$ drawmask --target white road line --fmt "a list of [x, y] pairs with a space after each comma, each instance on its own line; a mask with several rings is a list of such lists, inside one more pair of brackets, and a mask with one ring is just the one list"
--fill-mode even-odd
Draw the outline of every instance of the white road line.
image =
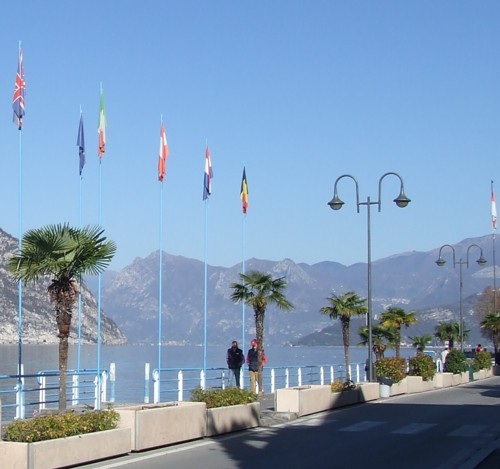
[[354, 432], [359, 432], [368, 430], [386, 423], [388, 422], [380, 421], [362, 421], [355, 424], [339, 429], [339, 431]]
[[448, 434], [448, 436], [459, 437], [473, 437], [484, 433], [488, 427], [484, 425], [464, 425], [459, 427], [452, 432]]
[[394, 434], [405, 434], [409, 435], [421, 433], [436, 425], [437, 424], [427, 423], [411, 423], [398, 429], [392, 432]]

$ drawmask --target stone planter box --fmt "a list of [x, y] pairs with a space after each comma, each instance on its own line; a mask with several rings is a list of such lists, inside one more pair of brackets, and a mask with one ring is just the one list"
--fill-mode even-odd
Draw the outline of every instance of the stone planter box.
[[418, 393], [423, 392], [423, 380], [421, 376], [408, 376], [406, 377], [407, 383], [407, 393]]
[[434, 378], [435, 385], [437, 388], [448, 387], [449, 387], [453, 385], [453, 373], [444, 372], [442, 373], [436, 373], [436, 374]]
[[260, 425], [260, 402], [254, 402], [254, 403], [207, 409], [207, 425], [206, 436], [210, 436], [252, 428], [256, 427]]
[[330, 389], [330, 408], [336, 408], [356, 404], [359, 402], [359, 390], [357, 387], [356, 389], [339, 392], [332, 393]]
[[78, 465], [102, 459], [109, 458], [129, 453], [131, 449], [130, 428], [120, 428], [116, 429], [68, 437], [31, 443], [24, 443], [0, 441], [0, 461], [7, 462], [9, 469], [46, 469]]
[[332, 394], [330, 385], [313, 385], [309, 386], [305, 386], [277, 389], [276, 392], [276, 411], [280, 412], [295, 413], [299, 416], [307, 415], [327, 410], [331, 408], [331, 396]]
[[206, 435], [207, 425], [207, 411], [205, 403], [193, 402], [172, 402], [168, 403], [118, 407], [114, 408], [120, 415], [120, 428], [129, 428], [131, 432], [130, 437], [132, 451], [136, 451], [202, 438]]
[[407, 377], [405, 377], [401, 382], [392, 384], [391, 389], [391, 396], [393, 396], [407, 393], [408, 386], [407, 381]]
[[425, 381], [423, 379], [422, 384], [422, 391], [424, 392], [432, 390], [436, 387], [435, 385], [434, 378], [433, 380]]
[[366, 402], [378, 399], [380, 398], [380, 387], [378, 383], [374, 382], [359, 383], [359, 402]]

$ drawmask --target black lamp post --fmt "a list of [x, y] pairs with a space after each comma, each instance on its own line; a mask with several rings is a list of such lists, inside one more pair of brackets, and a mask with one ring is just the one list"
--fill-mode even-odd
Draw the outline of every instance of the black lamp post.
[[389, 172], [382, 175], [379, 180], [378, 189], [378, 201], [372, 201], [368, 195], [366, 202], [359, 202], [359, 189], [357, 179], [349, 174], [342, 175], [335, 180], [334, 187], [334, 195], [332, 200], [327, 204], [334, 210], [340, 210], [345, 203], [338, 197], [337, 188], [338, 182], [343, 178], [349, 178], [353, 180], [355, 184], [356, 196], [356, 203], [357, 213], [359, 213], [359, 207], [364, 204], [367, 208], [367, 222], [368, 266], [368, 308], [367, 315], [368, 337], [368, 361], [369, 365], [368, 376], [368, 381], [374, 381], [373, 370], [372, 341], [372, 291], [371, 268], [371, 205], [377, 205], [379, 213], [381, 210], [381, 187], [382, 181], [386, 176], [393, 175], [400, 179], [400, 193], [394, 201], [398, 207], [403, 208], [407, 206], [411, 200], [405, 195], [404, 188], [404, 184], [402, 179], [396, 172]]
[[468, 269], [469, 265], [469, 252], [472, 247], [477, 247], [480, 251], [480, 256], [476, 262], [480, 265], [484, 265], [487, 261], [483, 256], [483, 252], [481, 247], [476, 244], [472, 244], [468, 246], [466, 253], [466, 261], [462, 261], [461, 257], [459, 261], [456, 261], [455, 252], [454, 247], [448, 244], [446, 244], [440, 247], [438, 258], [435, 262], [440, 267], [444, 266], [446, 262], [442, 256], [442, 252], [443, 248], [448, 247], [452, 250], [453, 254], [453, 267], [459, 266], [459, 296], [460, 331], [459, 329], [461, 348], [462, 353], [463, 351], [464, 334], [463, 313], [463, 305], [462, 294], [463, 288], [462, 265], [465, 265]]

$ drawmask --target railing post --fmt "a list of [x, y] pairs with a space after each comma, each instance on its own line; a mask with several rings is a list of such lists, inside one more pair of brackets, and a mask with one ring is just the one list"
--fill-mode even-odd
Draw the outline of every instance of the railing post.
[[221, 382], [222, 380], [221, 387], [224, 390], [226, 388], [225, 381], [225, 370], [222, 370], [221, 377]]
[[331, 382], [333, 383], [335, 380], [334, 366], [332, 364], [330, 367]]
[[271, 370], [271, 393], [274, 393], [275, 391], [275, 370], [273, 367]]
[[302, 386], [302, 370], [299, 366], [298, 371], [298, 386]]
[[153, 386], [154, 392], [153, 401], [155, 404], [160, 402], [160, 389], [159, 372], [156, 368], [153, 372]]
[[324, 385], [324, 369], [322, 365], [320, 368], [320, 384], [323, 385]]
[[359, 363], [357, 364], [356, 365], [356, 382], [359, 383], [360, 381], [360, 367]]
[[285, 388], [289, 388], [289, 370], [287, 367], [285, 370]]
[[184, 388], [183, 377], [183, 371], [179, 369], [177, 378], [178, 380], [178, 401], [182, 402], [183, 400], [183, 392]]
[[145, 363], [145, 375], [144, 394], [144, 403], [148, 404], [149, 402], [149, 385], [150, 367], [150, 363]]
[[96, 409], [100, 409], [99, 404], [99, 398], [98, 400], [99, 394], [99, 378], [98, 374], [96, 374], [94, 380], [94, 408]]
[[206, 378], [204, 370], [201, 370], [200, 373], [200, 385], [201, 389], [206, 390]]
[[73, 406], [78, 404], [79, 398], [79, 387], [78, 389], [79, 383], [79, 377], [77, 373], [76, 373], [72, 375], [72, 404]]
[[38, 379], [40, 388], [39, 389], [39, 410], [41, 410], [46, 408], [46, 378], [44, 375], [40, 375]]
[[100, 393], [101, 391], [100, 398], [100, 402], [106, 402], [107, 388], [107, 386], [108, 374], [106, 370], [101, 371], [101, 388]]
[[109, 375], [110, 387], [110, 398], [109, 402], [114, 403], [115, 401], [115, 392], [116, 372], [116, 367], [115, 363], [110, 363]]

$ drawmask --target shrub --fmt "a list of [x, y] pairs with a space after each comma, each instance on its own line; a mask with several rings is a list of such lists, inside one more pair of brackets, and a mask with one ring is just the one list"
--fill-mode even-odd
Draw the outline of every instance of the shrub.
[[88, 411], [79, 414], [72, 412], [56, 415], [41, 416], [25, 420], [18, 420], [6, 426], [3, 436], [3, 440], [15, 442], [35, 442], [78, 435], [100, 431], [113, 429], [117, 427], [119, 420], [119, 414], [115, 411], [111, 409], [106, 410]]
[[406, 361], [404, 358], [390, 357], [378, 359], [375, 364], [376, 374], [379, 379], [389, 379], [394, 383], [398, 383], [403, 380], [406, 376]]
[[457, 374], [468, 371], [467, 361], [466, 363], [466, 357], [464, 353], [457, 349], [452, 349], [447, 356], [444, 367], [444, 372], [449, 372]]
[[478, 371], [481, 369], [490, 369], [491, 367], [491, 360], [492, 358], [490, 353], [485, 351], [479, 351], [478, 353], [477, 351], [473, 360], [473, 367], [474, 371]]
[[241, 389], [238, 387], [229, 387], [225, 389], [211, 389], [205, 390], [198, 388], [192, 391], [191, 400], [193, 402], [205, 402], [208, 408], [224, 407], [227, 406], [252, 403], [258, 400], [258, 395], [245, 389]]
[[436, 372], [436, 368], [433, 359], [429, 355], [423, 354], [419, 354], [410, 359], [409, 366], [409, 375], [414, 376], [421, 376], [424, 381], [428, 381], [432, 380]]
[[331, 393], [348, 391], [356, 389], [356, 385], [353, 381], [349, 380], [345, 381], [341, 379], [338, 379], [331, 383]]

